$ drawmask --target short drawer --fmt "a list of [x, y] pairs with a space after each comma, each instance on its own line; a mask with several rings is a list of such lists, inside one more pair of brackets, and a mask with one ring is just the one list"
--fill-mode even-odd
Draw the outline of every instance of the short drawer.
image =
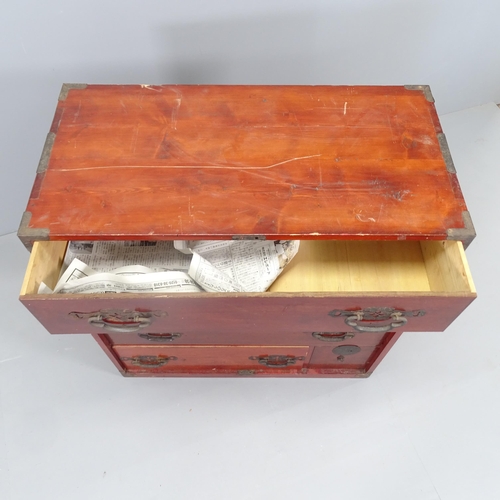
[[200, 336], [209, 330], [223, 342], [235, 335], [249, 343], [259, 343], [272, 332], [282, 340], [271, 342], [279, 344], [301, 342], [302, 335], [310, 335], [314, 332], [341, 332], [359, 334], [383, 334], [390, 331], [442, 331], [475, 299], [475, 291], [461, 241], [302, 241], [299, 253], [266, 293], [133, 294], [39, 295], [37, 291], [41, 280], [52, 286], [57, 281], [66, 246], [65, 242], [35, 242], [19, 299], [51, 333], [181, 333]]
[[302, 369], [308, 354], [308, 346], [167, 346], [114, 345], [112, 350], [126, 372], [141, 374], [162, 374], [170, 372], [177, 374], [207, 374], [211, 375], [222, 374], [244, 374], [291, 372], [296, 372]]
[[321, 369], [353, 369], [364, 370], [368, 362], [373, 355], [377, 353], [377, 348], [373, 346], [359, 346], [355, 344], [343, 344], [345, 345], [334, 347], [314, 347], [311, 357], [306, 368]]

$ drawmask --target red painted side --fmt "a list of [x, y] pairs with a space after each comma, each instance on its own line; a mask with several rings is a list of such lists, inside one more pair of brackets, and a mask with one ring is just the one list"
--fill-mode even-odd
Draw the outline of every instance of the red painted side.
[[402, 332], [397, 332], [393, 333], [389, 333], [383, 343], [378, 346], [373, 355], [368, 361], [366, 367], [367, 374], [370, 375], [381, 362], [402, 334]]

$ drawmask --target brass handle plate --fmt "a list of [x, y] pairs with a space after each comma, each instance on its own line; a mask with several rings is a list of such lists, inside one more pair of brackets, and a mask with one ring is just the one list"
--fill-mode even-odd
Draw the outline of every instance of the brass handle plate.
[[151, 319], [146, 317], [136, 317], [131, 321], [120, 322], [100, 315], [89, 317], [88, 322], [91, 326], [107, 330], [114, 333], [132, 333], [137, 331], [142, 328], [149, 326], [151, 323]]
[[174, 356], [165, 357], [161, 356], [137, 356], [133, 357], [121, 357], [120, 359], [123, 361], [128, 361], [133, 365], [145, 368], [156, 368], [161, 367], [167, 364], [168, 362], [177, 360], [178, 359]]
[[355, 337], [355, 334], [350, 332], [339, 332], [341, 333], [333, 332], [313, 332], [312, 335], [315, 338], [322, 341], [331, 342], [341, 342]]
[[91, 312], [78, 312], [74, 311], [69, 313], [70, 316], [79, 319], [86, 319], [92, 327], [106, 330], [115, 333], [132, 333], [149, 326], [155, 317], [167, 316], [167, 313], [163, 311], [144, 311], [128, 310], [110, 309]]
[[374, 307], [357, 310], [335, 310], [328, 312], [331, 317], [345, 317], [344, 323], [359, 332], [380, 333], [385, 333], [397, 328], [401, 328], [408, 323], [408, 318], [424, 316], [426, 313], [422, 310], [414, 310], [410, 311], [400, 310], [389, 307]]
[[397, 328], [404, 326], [408, 322], [407, 318], [396, 312], [391, 315], [391, 319], [390, 323], [383, 325], [378, 326], [364, 325], [358, 323], [363, 321], [363, 313], [361, 312], [354, 315], [350, 316], [346, 318], [345, 323], [353, 328], [359, 332], [384, 333]]
[[151, 342], [171, 342], [181, 337], [183, 333], [139, 333], [138, 336], [143, 339], [147, 340]]
[[353, 355], [358, 353], [362, 350], [359, 346], [355, 345], [342, 345], [344, 346], [339, 346], [333, 349], [332, 351], [333, 353], [338, 355], [336, 359], [340, 362], [343, 362], [345, 360], [345, 356], [348, 356]]
[[252, 356], [248, 359], [255, 361], [268, 367], [275, 368], [281, 368], [289, 366], [294, 364], [298, 361], [304, 360], [306, 356], [299, 356], [273, 355], [266, 356]]

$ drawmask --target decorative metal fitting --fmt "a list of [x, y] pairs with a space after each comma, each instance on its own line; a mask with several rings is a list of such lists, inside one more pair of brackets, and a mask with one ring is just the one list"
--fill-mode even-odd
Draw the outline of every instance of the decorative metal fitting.
[[154, 317], [158, 317], [167, 316], [167, 313], [163, 311], [138, 311], [110, 309], [91, 312], [70, 312], [69, 315], [77, 319], [87, 319], [89, 324], [94, 327], [107, 330], [116, 333], [132, 333], [150, 325]]
[[331, 342], [339, 342], [354, 338], [355, 334], [351, 332], [313, 332], [312, 335], [315, 338], [322, 341]]
[[275, 355], [271, 355], [267, 356], [253, 356], [249, 357], [250, 360], [257, 361], [262, 364], [268, 367], [275, 368], [279, 368], [288, 366], [292, 365], [296, 363], [296, 361], [304, 360], [305, 358], [304, 356], [300, 356], [296, 357], [295, 356]]
[[161, 356], [136, 356], [134, 357], [121, 357], [120, 359], [123, 361], [128, 361], [133, 365], [145, 368], [157, 368], [166, 365], [170, 361], [174, 361], [178, 359], [174, 356], [165, 357]]
[[153, 342], [171, 342], [181, 337], [183, 333], [139, 333], [138, 336], [146, 340]]
[[[377, 308], [367, 308], [360, 310], [336, 310], [330, 311], [329, 315], [333, 317], [337, 317], [341, 316], [345, 317], [345, 323], [359, 332], [382, 333], [404, 326], [408, 321], [407, 317], [416, 317], [425, 315], [425, 311], [419, 310], [407, 311], [386, 307]], [[380, 323], [386, 323], [381, 326]]]

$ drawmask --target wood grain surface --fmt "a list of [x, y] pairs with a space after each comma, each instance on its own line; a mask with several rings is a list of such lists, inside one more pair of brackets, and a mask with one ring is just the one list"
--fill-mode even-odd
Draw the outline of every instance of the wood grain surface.
[[447, 170], [437, 136], [442, 132], [433, 103], [428, 101], [423, 91], [396, 87], [305, 86], [200, 86], [90, 85], [71, 89], [59, 101], [49, 137], [54, 142], [41, 166], [26, 210], [31, 214], [26, 227], [36, 239], [207, 239], [230, 238], [235, 235], [262, 235], [269, 239], [288, 238], [313, 239], [446, 239], [448, 228], [464, 228], [463, 213], [466, 208], [455, 174]]

